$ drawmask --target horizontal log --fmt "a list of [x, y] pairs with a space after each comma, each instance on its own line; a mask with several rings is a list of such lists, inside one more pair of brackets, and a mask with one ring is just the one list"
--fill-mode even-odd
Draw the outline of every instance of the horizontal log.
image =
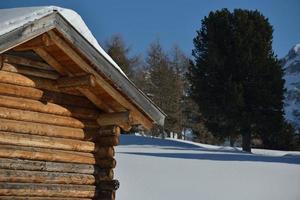
[[29, 87], [33, 87], [35, 88], [48, 90], [50, 91], [61, 92], [65, 93], [79, 96], [83, 96], [81, 93], [76, 90], [65, 90], [59, 89], [56, 85], [56, 81], [54, 80], [38, 77], [26, 75], [27, 76], [24, 75], [12, 72], [2, 71], [1, 69], [0, 74], [0, 79], [1, 83], [13, 84], [16, 85]]
[[[0, 182], [24, 183], [34, 183], [55, 184], [72, 184], [87, 185], [91, 185], [96, 184], [95, 176], [91, 175], [83, 174], [67, 173], [47, 172], [16, 170], [7, 170], [1, 169], [0, 172]], [[114, 186], [114, 184], [108, 181], [102, 181], [99, 185], [102, 189], [105, 188], [109, 188]]]
[[104, 126], [99, 129], [99, 136], [119, 136], [121, 131], [119, 127], [115, 125], [110, 125], [112, 126]]
[[120, 185], [119, 181], [117, 180], [112, 180], [108, 181], [98, 181], [97, 188], [97, 190], [109, 190], [114, 191], [118, 189]]
[[71, 163], [51, 162], [45, 161], [38, 161], [28, 160], [13, 158], [14, 159], [6, 158], [0, 158], [0, 169], [22, 170], [42, 171], [51, 172], [59, 172], [72, 173], [93, 174], [95, 173], [95, 170], [101, 172], [102, 169], [98, 169], [98, 167], [94, 165], [83, 164]]
[[112, 157], [113, 155], [112, 148], [101, 148], [97, 149], [95, 143], [86, 141], [83, 141], [71, 139], [67, 139], [51, 137], [40, 136], [34, 135], [24, 134], [9, 132], [0, 131], [0, 143], [5, 144], [21, 146], [37, 147], [55, 149], [68, 150], [72, 151], [93, 152], [98, 152], [97, 154], [103, 155], [102, 156], [107, 154], [107, 157]]
[[64, 77], [59, 78], [57, 81], [57, 87], [60, 88], [87, 88], [94, 87], [95, 85], [94, 77], [91, 75], [82, 75], [82, 76]]
[[91, 108], [96, 109], [96, 108], [89, 100], [84, 97], [56, 92], [52, 92], [47, 90], [43, 90], [35, 88], [27, 87], [16, 85], [4, 83], [0, 83], [0, 94], [8, 96], [20, 97], [48, 102], [52, 102], [53, 103], [66, 105], [77, 106], [87, 108]]
[[0, 158], [0, 169], [19, 170], [35, 171], [52, 172], [73, 173], [88, 174], [93, 175], [95, 176], [97, 180], [112, 180], [114, 175], [113, 171], [112, 169], [108, 169], [100, 168], [99, 166], [95, 165], [82, 164], [72, 163], [50, 162], [46, 161], [38, 161], [28, 160], [18, 159]]
[[87, 133], [82, 129], [66, 127], [37, 123], [20, 121], [3, 119], [0, 118], [0, 131], [14, 132], [23, 133], [37, 135], [66, 138], [84, 140], [91, 137]]
[[60, 105], [49, 102], [43, 102], [35, 100], [14, 97], [4, 96], [0, 95], [0, 106], [4, 107], [20, 109], [45, 113], [53, 114], [57, 115], [73, 117], [81, 119], [95, 119], [97, 118], [99, 114], [97, 110], [95, 109], [91, 109], [85, 108], [75, 107], [64, 105]]
[[111, 169], [115, 168], [116, 164], [116, 160], [113, 158], [108, 158], [102, 159], [104, 158], [97, 158], [96, 156], [96, 162], [97, 164], [100, 168]]
[[59, 116], [51, 114], [39, 113], [41, 112], [27, 111], [18, 109], [14, 109], [10, 108], [0, 107], [0, 118], [7, 119], [22, 121], [33, 122], [47, 124], [61, 126], [77, 128], [84, 128], [85, 126], [82, 122], [77, 119], [71, 117]]
[[97, 191], [97, 197], [93, 200], [115, 200], [115, 191], [103, 190], [99, 190], [101, 191]]
[[0, 196], [0, 199], [3, 200], [96, 200], [93, 198], [76, 198], [72, 197], [74, 198], [63, 197], [59, 198], [61, 197], [31, 197], [25, 196], [27, 197], [22, 196], [24, 197], [16, 196]]
[[4, 62], [1, 70], [9, 72], [13, 72], [22, 74], [27, 75], [39, 77], [44, 78], [51, 79], [55, 80], [59, 78], [60, 75], [56, 71], [52, 71], [40, 69], [34, 68], [32, 67], [22, 66], [18, 64], [14, 64], [6, 63]]
[[27, 87], [10, 84], [4, 83], [0, 83], [0, 94], [10, 96], [20, 97], [32, 99], [39, 100], [43, 97], [43, 91], [38, 89]]
[[[24, 159], [37, 160], [48, 161], [67, 162], [74, 163], [91, 164], [95, 164], [96, 162], [94, 155], [89, 153], [82, 153], [71, 151], [54, 150], [39, 148], [28, 147], [18, 146], [4, 145], [0, 144], [0, 157], [9, 158], [17, 158]], [[97, 159], [101, 160], [100, 156]]]
[[104, 137], [99, 137], [95, 138], [95, 142], [101, 146], [117, 146], [119, 143], [119, 137], [117, 136], [106, 136]]
[[73, 185], [51, 184], [42, 184], [22, 183], [0, 183], [0, 195], [4, 195], [9, 196], [7, 195], [22, 196], [37, 196], [41, 197], [45, 196], [46, 197], [80, 197], [84, 198], [89, 197], [94, 197], [95, 195], [95, 186], [79, 185]]
[[130, 112], [118, 112], [116, 113], [106, 113], [100, 114], [97, 120], [100, 126], [117, 125], [130, 124], [134, 121], [133, 120], [131, 116]]
[[3, 55], [2, 56], [3, 62], [14, 64], [17, 64], [26, 66], [40, 69], [45, 70], [51, 71], [55, 71], [50, 65], [44, 62], [38, 61], [37, 61], [23, 57], [15, 55], [11, 55], [5, 54]]

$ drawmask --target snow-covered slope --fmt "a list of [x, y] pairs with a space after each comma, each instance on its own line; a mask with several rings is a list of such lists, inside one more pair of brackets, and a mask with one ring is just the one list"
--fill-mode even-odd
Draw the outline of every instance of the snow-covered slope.
[[284, 78], [286, 82], [285, 86], [287, 90], [285, 100], [285, 113], [286, 117], [295, 127], [300, 128], [300, 44], [297, 44], [290, 50], [287, 56], [282, 59], [283, 67], [285, 70], [285, 74]]
[[93, 45], [99, 52], [101, 54], [121, 73], [126, 77], [125, 73], [121, 69], [108, 54], [104, 51], [95, 38], [79, 14], [72, 10], [59, 7], [55, 6], [43, 6], [41, 7], [26, 7], [6, 9], [0, 9], [0, 35], [2, 35], [28, 23], [32, 22], [54, 12], [59, 12], [77, 31], [81, 33], [83, 37]]
[[124, 200], [180, 200], [189, 199], [220, 200], [280, 200], [284, 199], [293, 200], [300, 200], [300, 152], [292, 152], [261, 150], [254, 150], [255, 154], [249, 154], [233, 148], [199, 144], [191, 142], [186, 142], [178, 140], [164, 140], [139, 136], [125, 136], [121, 135], [121, 145], [117, 147], [116, 160], [117, 158], [116, 179], [120, 180], [120, 188], [117, 192], [117, 199]]

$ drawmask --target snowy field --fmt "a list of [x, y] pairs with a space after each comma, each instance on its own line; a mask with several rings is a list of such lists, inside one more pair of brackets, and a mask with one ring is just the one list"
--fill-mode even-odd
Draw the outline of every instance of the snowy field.
[[300, 200], [300, 152], [292, 152], [261, 150], [253, 150], [253, 154], [244, 153], [237, 149], [233, 149], [229, 147], [220, 147], [176, 140], [164, 140], [131, 135], [133, 136], [121, 136], [121, 145], [117, 147], [116, 159], [117, 159], [116, 177], [121, 183], [119, 190], [117, 192], [117, 199], [122, 200], [184, 200], [186, 199], [221, 200]]

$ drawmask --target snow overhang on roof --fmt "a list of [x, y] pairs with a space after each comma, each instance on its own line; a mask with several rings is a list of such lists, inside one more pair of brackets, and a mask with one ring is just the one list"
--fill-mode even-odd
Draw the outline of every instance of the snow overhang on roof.
[[154, 123], [161, 125], [164, 125], [165, 114], [140, 90], [131, 82], [121, 69], [105, 51], [101, 47], [79, 15], [75, 12], [71, 10], [53, 6], [49, 6], [45, 7], [34, 7], [22, 8], [4, 9], [0, 10], [0, 54], [32, 39], [52, 30], [56, 30], [80, 52], [92, 65], [99, 74], [110, 81], [118, 91], [122, 93], [126, 98]]

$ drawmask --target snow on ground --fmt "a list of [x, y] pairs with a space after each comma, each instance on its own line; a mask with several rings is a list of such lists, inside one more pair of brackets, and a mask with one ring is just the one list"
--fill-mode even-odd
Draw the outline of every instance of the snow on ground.
[[221, 147], [171, 139], [164, 140], [146, 137], [130, 135], [121, 135], [121, 145], [117, 147], [116, 159], [117, 159], [116, 177], [121, 183], [119, 190], [117, 192], [117, 199], [124, 200], [182, 200], [187, 199], [220, 200], [280, 200], [284, 199], [289, 200], [300, 200], [300, 152], [291, 152], [264, 150], [255, 149], [253, 154], [249, 154], [233, 148], [227, 147]]

